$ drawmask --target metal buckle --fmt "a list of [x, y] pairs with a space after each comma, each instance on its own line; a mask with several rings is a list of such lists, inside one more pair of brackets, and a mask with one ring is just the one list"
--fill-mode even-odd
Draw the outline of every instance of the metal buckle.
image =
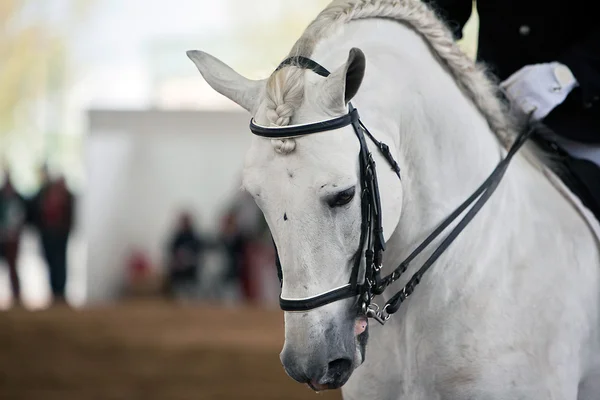
[[378, 305], [374, 303], [372, 303], [367, 307], [366, 316], [369, 318], [371, 318], [375, 320], [381, 324], [382, 326], [389, 320], [390, 316], [386, 311], [387, 307], [387, 304], [380, 312], [380, 309]]
[[382, 264], [376, 265], [378, 264], [373, 263], [373, 267], [375, 271], [376, 272], [380, 272], [381, 268], [382, 268]]

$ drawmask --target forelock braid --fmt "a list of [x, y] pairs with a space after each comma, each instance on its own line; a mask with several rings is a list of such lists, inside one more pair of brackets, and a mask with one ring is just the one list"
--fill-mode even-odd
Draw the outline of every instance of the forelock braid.
[[[267, 104], [266, 116], [272, 126], [285, 126], [289, 125], [295, 112], [300, 106], [304, 97], [304, 70], [294, 66], [290, 66], [275, 72], [268, 81], [266, 90]], [[295, 150], [296, 145], [296, 141], [292, 139], [273, 139], [272, 142], [276, 152], [283, 154], [288, 154]]]

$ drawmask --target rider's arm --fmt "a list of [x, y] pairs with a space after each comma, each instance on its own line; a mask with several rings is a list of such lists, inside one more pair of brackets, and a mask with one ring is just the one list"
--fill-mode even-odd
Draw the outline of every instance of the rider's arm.
[[[569, 67], [576, 79], [581, 90], [579, 92], [579, 98], [582, 108], [600, 107], [600, 29], [596, 29], [589, 36], [578, 42], [570, 48], [557, 60]], [[599, 109], [596, 113], [600, 113]]]

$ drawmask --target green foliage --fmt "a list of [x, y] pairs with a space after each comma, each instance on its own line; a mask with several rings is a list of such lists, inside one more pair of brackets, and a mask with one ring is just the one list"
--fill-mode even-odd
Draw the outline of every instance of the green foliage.
[[46, 17], [48, 11], [60, 4], [53, 0], [0, 0], [0, 162], [7, 163], [16, 171], [16, 183], [29, 180], [23, 175], [25, 165], [33, 171], [39, 164], [45, 161], [47, 151], [45, 147], [48, 132], [56, 134], [61, 120], [60, 109], [66, 95], [67, 76], [69, 61], [67, 47], [67, 39], [76, 21], [81, 20], [82, 13], [86, 11], [94, 0], [71, 0], [66, 3], [68, 8], [60, 10], [62, 14], [59, 23]]

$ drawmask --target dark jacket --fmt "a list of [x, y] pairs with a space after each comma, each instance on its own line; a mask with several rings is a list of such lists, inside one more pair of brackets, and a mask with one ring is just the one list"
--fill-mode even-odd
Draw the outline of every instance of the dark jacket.
[[75, 198], [71, 192], [66, 189], [65, 196], [65, 203], [63, 206], [62, 218], [59, 224], [52, 224], [44, 218], [44, 205], [51, 187], [51, 184], [46, 184], [29, 200], [28, 209], [28, 221], [42, 233], [50, 231], [55, 232], [60, 232], [64, 234], [69, 234], [73, 227], [75, 207]]
[[[9, 194], [4, 191], [2, 187], [0, 187], [0, 242], [18, 240], [22, 229], [26, 222], [27, 212], [27, 205], [25, 200], [18, 192], [14, 191]], [[21, 208], [22, 213], [23, 213], [21, 221], [15, 220], [11, 220], [11, 216], [10, 213], [17, 210], [11, 210], [12, 207]], [[0, 249], [0, 256], [1, 258], [2, 249]]]
[[179, 280], [196, 280], [198, 273], [199, 259], [201, 251], [203, 247], [203, 242], [193, 230], [189, 229], [184, 229], [176, 232], [169, 245], [169, 252], [171, 267], [170, 274], [172, 279]]
[[[569, 66], [580, 86], [572, 91], [565, 101], [551, 112], [543, 122], [558, 134], [566, 138], [585, 143], [600, 143], [600, 20], [596, 11], [597, 5], [590, 0], [561, 1], [557, 0], [478, 0], [476, 4], [480, 22], [477, 60], [486, 64], [494, 75], [502, 81], [525, 65], [557, 61]], [[472, 0], [423, 0], [438, 12], [441, 19], [447, 22], [456, 39], [462, 38], [462, 29], [472, 13]]]

